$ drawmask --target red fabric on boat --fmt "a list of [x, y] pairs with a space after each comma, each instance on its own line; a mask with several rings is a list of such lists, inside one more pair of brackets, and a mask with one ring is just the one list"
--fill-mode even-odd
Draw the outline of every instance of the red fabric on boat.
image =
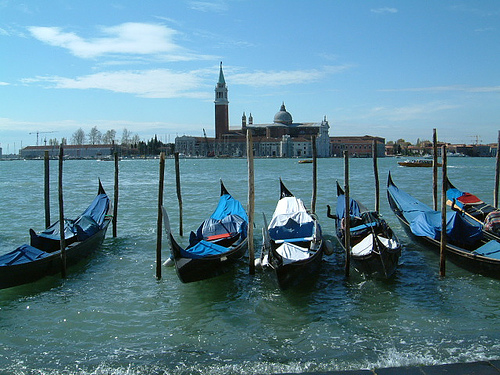
[[223, 234], [213, 235], [206, 238], [206, 240], [211, 241], [224, 238], [228, 238], [232, 236], [231, 235], [230, 233], [225, 233]]
[[458, 198], [458, 201], [464, 204], [475, 204], [483, 202], [476, 196], [472, 194], [465, 192], [464, 191], [463, 195]]

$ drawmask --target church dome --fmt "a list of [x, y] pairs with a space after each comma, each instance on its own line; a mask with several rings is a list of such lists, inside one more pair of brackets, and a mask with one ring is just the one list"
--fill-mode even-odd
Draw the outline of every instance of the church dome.
[[280, 109], [280, 111], [275, 114], [274, 119], [274, 123], [282, 124], [287, 125], [291, 125], [292, 123], [292, 118], [291, 114], [287, 111], [286, 110], [284, 103], [283, 103]]

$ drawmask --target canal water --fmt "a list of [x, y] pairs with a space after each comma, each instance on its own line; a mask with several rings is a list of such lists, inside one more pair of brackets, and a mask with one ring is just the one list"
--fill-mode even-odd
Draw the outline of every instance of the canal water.
[[[404, 245], [400, 265], [393, 279], [388, 281], [366, 279], [352, 270], [349, 281], [344, 278], [344, 256], [334, 236], [334, 222], [326, 217], [326, 204], [336, 205], [335, 181], [344, 182], [343, 159], [318, 159], [318, 193], [316, 210], [326, 236], [334, 245], [334, 255], [325, 256], [318, 279], [308, 287], [282, 292], [267, 274], [249, 275], [246, 257], [233, 271], [218, 278], [190, 284], [181, 284], [173, 268], [163, 268], [162, 280], [155, 279], [156, 226], [159, 160], [124, 160], [119, 163], [120, 175], [117, 238], [112, 238], [110, 229], [101, 250], [91, 258], [71, 269], [64, 281], [57, 275], [33, 284], [0, 291], [0, 372], [20, 374], [229, 374], [309, 372], [476, 361], [500, 358], [500, 281], [473, 274], [447, 263], [447, 277], [439, 278], [439, 256], [409, 239], [388, 207], [385, 188], [389, 169], [398, 186], [430, 205], [432, 201], [432, 168], [400, 168], [397, 158], [379, 159], [382, 214], [398, 234]], [[28, 241], [28, 229], [42, 230], [44, 225], [43, 161], [0, 161], [0, 250], [3, 254]], [[210, 214], [218, 202], [220, 178], [231, 194], [245, 205], [247, 201], [247, 164], [245, 159], [180, 159], [185, 236]], [[255, 246], [258, 255], [261, 243], [262, 211], [269, 219], [278, 200], [280, 176], [292, 192], [310, 206], [312, 186], [312, 164], [299, 164], [296, 159], [255, 159]], [[114, 163], [102, 161], [70, 161], [64, 163], [64, 206], [66, 217], [77, 216], [95, 196], [99, 177], [109, 195], [113, 195]], [[492, 204], [495, 160], [491, 158], [449, 158], [448, 176], [453, 183]], [[350, 159], [350, 194], [369, 207], [374, 207], [372, 159]], [[174, 234], [180, 231], [173, 159], [167, 159], [166, 166], [165, 201]], [[57, 164], [55, 160], [51, 165], [51, 204], [53, 219], [57, 216]], [[163, 260], [169, 255], [164, 241]], [[187, 236], [177, 239], [186, 244]]]

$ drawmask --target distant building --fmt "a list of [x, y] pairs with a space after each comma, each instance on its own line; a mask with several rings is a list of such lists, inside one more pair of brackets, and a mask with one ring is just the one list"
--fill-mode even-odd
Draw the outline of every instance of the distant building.
[[372, 152], [373, 142], [377, 141], [377, 157], [384, 157], [386, 149], [385, 142], [385, 138], [366, 135], [364, 136], [348, 136], [330, 137], [331, 143], [331, 155], [338, 157], [342, 156], [344, 151], [347, 150], [349, 157], [353, 157], [368, 158], [372, 157]]
[[248, 129], [252, 130], [252, 135], [254, 146], [254, 155], [260, 157], [312, 157], [311, 139], [316, 136], [317, 157], [326, 157], [330, 156], [329, 124], [325, 117], [321, 122], [297, 123], [293, 122], [292, 115], [286, 110], [284, 102], [275, 116], [272, 123], [254, 124], [252, 114], [249, 115], [248, 122], [245, 112], [242, 116], [241, 127], [231, 130], [229, 126], [228, 107], [228, 93], [221, 62], [218, 81], [215, 90], [215, 138], [183, 136], [175, 138], [175, 148], [177, 152], [190, 156], [246, 156], [246, 137]]
[[[78, 159], [83, 158], [87, 158], [91, 159], [108, 157], [112, 155], [114, 151], [114, 145], [110, 144], [106, 145], [64, 145], [63, 150], [65, 157]], [[53, 145], [55, 146], [29, 146], [22, 149], [20, 153], [22, 158], [31, 159], [40, 158], [44, 158], [45, 151], [48, 151], [50, 158], [54, 158], [59, 156], [59, 146]]]

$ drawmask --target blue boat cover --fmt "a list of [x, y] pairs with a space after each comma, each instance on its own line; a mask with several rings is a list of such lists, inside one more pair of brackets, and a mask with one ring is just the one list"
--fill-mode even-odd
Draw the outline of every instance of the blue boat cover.
[[498, 241], [492, 240], [487, 243], [474, 251], [474, 253], [487, 257], [496, 259], [500, 259], [500, 244]]
[[[344, 218], [345, 216], [345, 195], [342, 194], [337, 197], [336, 214], [339, 219]], [[350, 199], [350, 215], [353, 216], [360, 216], [362, 211], [366, 211], [366, 208], [358, 203], [357, 201], [351, 198]]]
[[248, 222], [248, 217], [246, 212], [240, 202], [232, 197], [230, 194], [225, 194], [220, 197], [218, 205], [211, 217], [216, 220], [220, 220], [229, 215], [237, 215], [241, 217], [246, 222]]
[[[394, 197], [403, 215], [410, 224], [410, 228], [413, 233], [418, 236], [427, 236], [437, 240], [440, 239], [441, 231], [441, 212], [432, 210], [430, 207], [393, 185], [388, 186], [389, 193]], [[455, 211], [447, 213], [447, 225], [446, 232], [450, 243], [467, 245], [471, 245], [482, 239], [482, 229], [481, 224], [472, 222], [463, 218], [463, 215]]]
[[201, 224], [195, 233], [191, 232], [188, 248], [180, 250], [183, 257], [197, 259], [207, 256], [220, 254], [229, 251], [229, 248], [215, 244], [207, 240], [210, 237], [227, 234], [232, 236], [240, 233], [240, 239], [244, 239], [247, 237], [248, 221], [248, 217], [243, 207], [239, 201], [235, 199], [229, 194], [225, 194], [220, 197], [218, 205], [212, 215]]
[[455, 203], [459, 208], [463, 208], [464, 206], [464, 204], [457, 199], [461, 197], [464, 195], [464, 192], [460, 191], [460, 190], [455, 188], [451, 188], [447, 190], [446, 195], [447, 193], [447, 197], [451, 202], [455, 201]]
[[302, 200], [293, 196], [291, 197], [284, 197], [279, 200], [270, 222], [268, 226], [268, 230], [270, 238], [276, 241], [311, 237], [315, 235], [316, 227], [318, 231], [315, 236], [321, 237], [321, 227], [308, 212]]
[[181, 248], [181, 256], [185, 258], [198, 259], [213, 255], [219, 255], [224, 253], [228, 251], [228, 248], [221, 246], [211, 242], [204, 240], [202, 240], [193, 246], [185, 250]]
[[26, 244], [19, 247], [11, 252], [0, 256], [0, 266], [9, 266], [31, 262], [45, 257], [49, 255], [48, 253]]
[[[472, 245], [481, 240], [483, 236], [481, 224], [466, 220], [459, 212], [447, 212], [447, 224], [446, 229], [447, 237], [452, 243], [467, 246]], [[412, 220], [410, 224], [410, 227], [413, 233], [418, 236], [427, 236], [437, 240], [439, 240], [441, 235], [441, 212], [430, 210], [432, 211], [423, 212]]]
[[[78, 240], [81, 241], [96, 233], [102, 226], [109, 208], [110, 200], [106, 194], [98, 194], [93, 201], [88, 207], [77, 219], [73, 220], [65, 219], [65, 238], [69, 238], [75, 235], [78, 235]], [[59, 241], [60, 239], [59, 221], [57, 221], [39, 234], [38, 237]]]
[[93, 201], [85, 211], [80, 216], [87, 216], [93, 219], [99, 226], [103, 225], [106, 215], [109, 209], [110, 203], [109, 197], [105, 194], [98, 194]]

